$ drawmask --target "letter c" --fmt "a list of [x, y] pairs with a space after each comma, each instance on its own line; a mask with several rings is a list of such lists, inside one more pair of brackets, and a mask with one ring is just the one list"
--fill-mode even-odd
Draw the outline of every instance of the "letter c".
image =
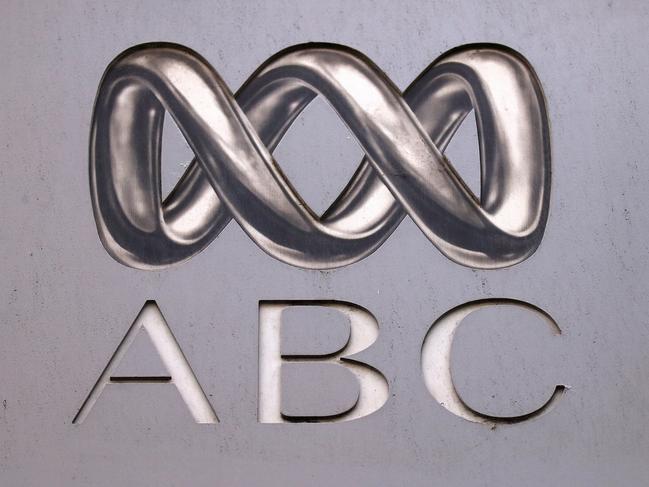
[[560, 334], [561, 330], [557, 324], [547, 313], [525, 302], [507, 299], [488, 299], [490, 300], [475, 301], [463, 304], [447, 312], [434, 323], [428, 331], [423, 341], [421, 356], [423, 377], [428, 390], [435, 400], [446, 409], [457, 416], [472, 422], [488, 424], [516, 423], [543, 414], [555, 404], [565, 391], [565, 386], [557, 385], [551, 396], [543, 405], [531, 412], [518, 416], [490, 416], [475, 410], [462, 401], [453, 383], [451, 371], [451, 354], [452, 344], [456, 330], [466, 317], [476, 311], [485, 307], [506, 305], [520, 307], [543, 318], [553, 333]]

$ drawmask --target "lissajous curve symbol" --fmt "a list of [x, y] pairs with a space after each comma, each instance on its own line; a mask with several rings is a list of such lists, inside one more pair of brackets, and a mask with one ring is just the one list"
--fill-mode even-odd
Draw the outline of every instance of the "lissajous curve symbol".
[[[129, 49], [110, 63], [101, 82], [95, 104], [90, 141], [90, 172], [92, 200], [99, 234], [106, 249], [117, 261], [135, 268], [154, 269], [184, 261], [204, 249], [233, 218], [261, 249], [283, 262], [308, 269], [336, 268], [361, 260], [381, 245], [407, 214], [438, 249], [455, 262], [477, 268], [501, 268], [528, 258], [540, 244], [547, 218], [550, 188], [550, 147], [548, 121], [540, 82], [528, 62], [519, 54], [501, 45], [467, 45], [445, 53], [426, 69], [403, 94], [367, 57], [346, 47], [328, 44], [306, 44], [282, 51], [265, 62], [234, 96], [207, 61], [186, 47], [169, 44], [148, 44]], [[300, 112], [318, 95], [323, 96], [357, 139], [366, 156], [341, 194], [322, 216], [315, 215], [301, 199], [270, 155]], [[442, 154], [461, 123], [474, 110], [480, 143], [481, 189], [479, 198], [472, 193]], [[165, 111], [170, 113], [196, 157], [164, 202], [161, 195], [161, 145]]]

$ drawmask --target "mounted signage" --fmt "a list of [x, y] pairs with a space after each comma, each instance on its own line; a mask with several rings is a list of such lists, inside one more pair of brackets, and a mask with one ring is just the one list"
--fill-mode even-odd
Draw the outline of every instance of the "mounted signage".
[[[233, 97], [215, 71], [197, 54], [178, 45], [162, 44], [131, 48], [112, 62], [102, 80], [95, 107], [90, 144], [91, 191], [99, 234], [106, 249], [117, 261], [135, 268], [152, 269], [182, 262], [203, 249], [234, 217], [263, 251], [288, 264], [312, 269], [348, 266], [376, 250], [407, 214], [443, 253], [462, 265], [495, 269], [515, 264], [529, 256], [540, 243], [547, 217], [550, 181], [550, 153], [547, 115], [539, 80], [522, 56], [502, 46], [467, 46], [451, 51], [432, 64], [402, 96], [362, 54], [340, 46], [311, 44], [288, 49], [268, 60]], [[342, 420], [361, 418], [380, 409], [389, 398], [388, 382], [380, 371], [348, 357], [367, 348], [377, 339], [379, 326], [372, 313], [347, 302], [303, 303], [259, 303], [259, 422]], [[359, 382], [355, 401], [343, 412], [295, 416], [282, 412], [282, 361], [303, 356], [282, 352], [282, 312], [293, 306], [318, 306], [337, 310], [347, 316], [346, 343], [319, 359], [349, 369]], [[270, 153], [299, 114], [319, 94], [325, 97], [358, 139], [366, 156], [343, 192], [321, 218], [315, 214], [291, 186]], [[73, 421], [81, 423], [107, 383], [174, 382], [197, 423], [217, 423], [218, 419], [156, 304], [147, 303], [136, 320]], [[470, 421], [521, 421], [544, 411], [564, 387], [559, 385], [544, 406], [520, 416], [500, 418], [482, 414], [463, 404], [451, 382], [450, 351], [454, 331], [464, 317], [479, 307], [501, 305], [503, 300], [465, 305], [448, 314], [427, 336], [421, 357], [427, 388], [443, 407]], [[483, 178], [479, 200], [466, 186], [442, 153], [470, 110], [475, 110], [481, 146]], [[160, 190], [162, 130], [167, 109], [189, 141], [196, 158], [164, 202]], [[161, 377], [117, 377], [111, 376], [141, 327], [148, 332], [171, 375]], [[552, 328], [561, 331], [548, 315]]]
[[197, 1], [181, 5], [78, 3], [51, 8], [10, 2], [4, 9], [0, 33], [3, 64], [1, 136], [6, 162], [1, 168], [3, 304], [0, 358], [0, 485], [397, 486], [649, 485], [647, 290], [649, 286], [646, 199], [649, 93], [644, 87], [649, 61], [641, 48], [649, 12], [640, 2], [577, 2], [552, 6], [464, 0], [447, 6], [437, 2], [359, 4], [303, 2], [249, 5]]

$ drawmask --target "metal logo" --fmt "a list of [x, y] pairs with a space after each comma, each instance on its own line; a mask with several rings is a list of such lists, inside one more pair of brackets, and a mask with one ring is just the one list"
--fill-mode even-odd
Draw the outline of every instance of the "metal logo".
[[[91, 193], [97, 226], [105, 248], [118, 262], [140, 269], [160, 268], [187, 260], [207, 246], [233, 218], [261, 249], [282, 262], [308, 269], [336, 268], [357, 262], [379, 248], [407, 214], [442, 253], [459, 264], [476, 268], [502, 268], [528, 258], [540, 244], [547, 219], [550, 188], [550, 148], [548, 122], [542, 88], [532, 68], [520, 54], [497, 44], [466, 46], [449, 51], [429, 66], [402, 94], [370, 60], [349, 48], [327, 44], [303, 44], [278, 53], [263, 64], [233, 96], [213, 68], [195, 52], [176, 44], [150, 44], [135, 47], [118, 56], [108, 67], [100, 85], [94, 111], [90, 142]], [[366, 154], [346, 188], [325, 213], [318, 217], [302, 200], [274, 160], [271, 154], [300, 112], [318, 95], [323, 96], [352, 132]], [[474, 195], [442, 153], [470, 111], [474, 110], [480, 143], [481, 196]], [[196, 156], [167, 199], [161, 197], [161, 142], [165, 110], [171, 114]]]

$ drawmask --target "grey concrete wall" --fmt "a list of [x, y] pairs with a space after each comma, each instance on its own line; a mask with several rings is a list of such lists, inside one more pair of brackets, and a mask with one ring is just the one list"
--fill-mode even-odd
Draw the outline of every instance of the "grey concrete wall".
[[[646, 210], [649, 142], [649, 58], [646, 53], [649, 8], [644, 1], [592, 1], [208, 2], [4, 2], [0, 7], [0, 300], [0, 484], [9, 486], [208, 485], [329, 485], [582, 486], [641, 485], [649, 483], [649, 322], [647, 317], [649, 214]], [[147, 41], [175, 41], [198, 51], [215, 67], [234, 92], [267, 57], [288, 46], [309, 41], [337, 42], [360, 50], [382, 68], [398, 87], [405, 88], [429, 63], [449, 48], [472, 42], [499, 42], [520, 51], [532, 63], [544, 87], [551, 125], [553, 174], [550, 216], [542, 245], [530, 259], [509, 269], [476, 271], [448, 261], [407, 218], [381, 248], [362, 262], [331, 272], [296, 269], [266, 256], [233, 221], [205, 251], [184, 264], [162, 271], [146, 272], [125, 267], [111, 259], [98, 240], [88, 190], [88, 138], [93, 101], [104, 67], [123, 49]], [[352, 422], [317, 424], [261, 424], [257, 422], [258, 328], [259, 300], [315, 299], [352, 301], [370, 310], [379, 321], [379, 339], [365, 354], [386, 375], [390, 398], [379, 412]], [[109, 385], [81, 425], [71, 421], [147, 298], [156, 300], [221, 422], [214, 425], [195, 424], [174, 387], [167, 384]], [[446, 311], [466, 301], [509, 297], [537, 305], [552, 316], [563, 332], [557, 336], [516, 317], [474, 320], [459, 329], [453, 349], [453, 376], [461, 396], [475, 409], [494, 415], [523, 414], [544, 402], [556, 383], [570, 386], [552, 410], [532, 420], [493, 428], [456, 417], [434, 401], [425, 387], [420, 365], [421, 342], [432, 323]], [[276, 152], [276, 159], [308, 203], [321, 211], [334, 199], [359, 163], [361, 152], [336, 115], [319, 100], [293, 126]], [[477, 141], [469, 125], [450, 145], [448, 156], [471, 186], [478, 182]], [[164, 185], [169, 189], [192, 157], [181, 136], [170, 132], [164, 146]], [[146, 374], [159, 367], [147, 342], [130, 350], [141, 359], [122, 363], [126, 374]]]

